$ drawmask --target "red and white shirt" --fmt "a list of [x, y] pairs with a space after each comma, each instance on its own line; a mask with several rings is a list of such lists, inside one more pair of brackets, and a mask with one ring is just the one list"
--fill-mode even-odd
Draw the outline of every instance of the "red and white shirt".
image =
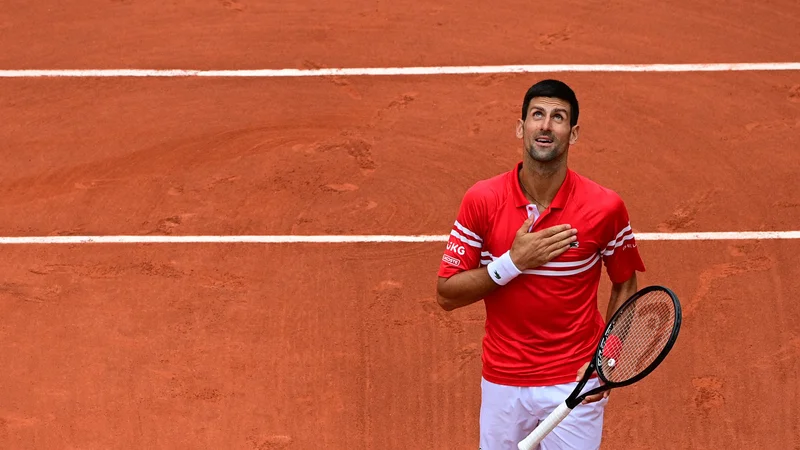
[[614, 192], [570, 170], [549, 208], [540, 214], [534, 205], [529, 204], [520, 187], [518, 176], [521, 161], [513, 170], [476, 183], [465, 193], [438, 272], [439, 277], [449, 277], [460, 272], [485, 266], [511, 248], [516, 232], [530, 214], [537, 216], [531, 231], [536, 231], [560, 224], [569, 224], [577, 230], [577, 245], [550, 262], [522, 274], [485, 297], [486, 320], [482, 359], [484, 378], [493, 383], [520, 386], [538, 386], [560, 384], [575, 381], [577, 370], [591, 358], [604, 328], [604, 320], [598, 308], [597, 295], [603, 263], [611, 282], [627, 281], [635, 272], [645, 270], [630, 224], [628, 212], [621, 198]]

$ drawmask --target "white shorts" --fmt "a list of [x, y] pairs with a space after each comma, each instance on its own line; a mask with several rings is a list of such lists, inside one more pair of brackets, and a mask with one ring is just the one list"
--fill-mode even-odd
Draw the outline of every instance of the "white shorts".
[[[480, 450], [518, 450], [517, 444], [526, 436], [560, 404], [571, 394], [578, 382], [546, 387], [517, 387], [494, 384], [482, 378], [481, 385], [482, 396], [480, 412]], [[595, 450], [600, 448], [602, 433], [604, 412], [608, 399], [607, 398], [585, 405], [579, 404], [540, 444], [537, 450]], [[599, 382], [596, 378], [588, 381], [581, 392], [585, 392], [598, 386]]]

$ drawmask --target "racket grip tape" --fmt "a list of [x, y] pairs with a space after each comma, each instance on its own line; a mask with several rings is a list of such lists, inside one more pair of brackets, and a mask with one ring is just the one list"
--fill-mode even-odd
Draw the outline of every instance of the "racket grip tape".
[[523, 440], [519, 442], [517, 446], [519, 450], [533, 450], [541, 441], [544, 437], [548, 435], [551, 431], [557, 427], [559, 423], [571, 413], [572, 409], [564, 402], [563, 402]]

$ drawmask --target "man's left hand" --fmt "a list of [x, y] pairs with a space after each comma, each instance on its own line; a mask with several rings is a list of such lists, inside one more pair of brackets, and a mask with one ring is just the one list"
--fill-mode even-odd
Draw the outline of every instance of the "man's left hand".
[[[586, 397], [581, 404], [586, 404], [593, 403], [608, 397], [610, 393], [610, 390]], [[576, 381], [580, 381], [583, 377], [585, 372], [590, 364], [587, 362], [578, 370], [577, 374]], [[599, 378], [600, 384], [604, 384]]]

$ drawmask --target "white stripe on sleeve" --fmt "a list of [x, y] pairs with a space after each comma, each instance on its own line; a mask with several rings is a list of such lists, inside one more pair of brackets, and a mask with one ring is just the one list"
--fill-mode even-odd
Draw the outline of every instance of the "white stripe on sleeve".
[[602, 255], [606, 257], [613, 255], [615, 249], [623, 245], [625, 241], [629, 240], [634, 239], [634, 235], [631, 227], [628, 222], [627, 226], [620, 231], [613, 240], [608, 243], [606, 247], [602, 252]]
[[455, 221], [454, 226], [463, 234], [475, 239], [476, 240], [481, 242], [483, 241], [481, 237], [475, 233], [465, 227], [457, 221]]
[[460, 241], [469, 245], [476, 248], [481, 248], [482, 244], [483, 243], [473, 240], [469, 239], [466, 237], [462, 235], [455, 230], [452, 230], [450, 234], [450, 235], [455, 237], [459, 239]]

